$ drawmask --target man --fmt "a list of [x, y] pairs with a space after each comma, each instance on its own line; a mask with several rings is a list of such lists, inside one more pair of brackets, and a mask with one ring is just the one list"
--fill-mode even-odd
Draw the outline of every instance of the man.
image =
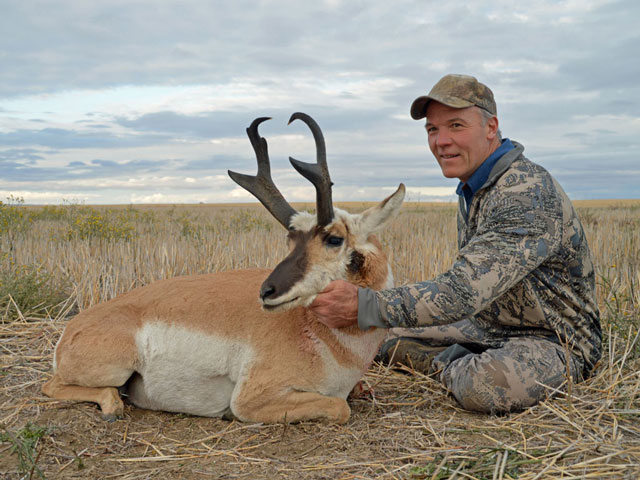
[[458, 241], [459, 255], [451, 269], [432, 280], [376, 292], [341, 281], [332, 282], [310, 305], [320, 321], [335, 329], [357, 323], [361, 329], [392, 328], [391, 337], [397, 337], [383, 344], [380, 355], [387, 362], [394, 355], [430, 374], [434, 372], [459, 403], [466, 409], [491, 413], [516, 411], [533, 405], [563, 386], [569, 375], [574, 383], [588, 377], [601, 355], [601, 329], [595, 295], [594, 270], [585, 234], [571, 202], [555, 179], [545, 169], [524, 158], [522, 145], [500, 137], [496, 106], [492, 91], [473, 77], [462, 75], [445, 75], [427, 95], [416, 98], [411, 107], [411, 116], [417, 120], [425, 118], [429, 146], [445, 177], [459, 179]]

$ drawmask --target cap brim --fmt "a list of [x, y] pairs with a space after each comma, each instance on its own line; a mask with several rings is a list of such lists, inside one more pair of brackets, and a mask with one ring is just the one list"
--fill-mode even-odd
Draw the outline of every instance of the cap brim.
[[426, 111], [428, 103], [431, 101], [431, 98], [427, 96], [422, 96], [415, 99], [411, 106], [410, 112], [411, 116], [414, 120], [419, 120], [426, 117]]
[[453, 108], [459, 109], [474, 106], [474, 103], [458, 97], [448, 95], [442, 96], [433, 94], [430, 96], [422, 96], [417, 98], [413, 103], [411, 107], [411, 115], [413, 119], [418, 120], [426, 117], [426, 112], [429, 102], [434, 101]]

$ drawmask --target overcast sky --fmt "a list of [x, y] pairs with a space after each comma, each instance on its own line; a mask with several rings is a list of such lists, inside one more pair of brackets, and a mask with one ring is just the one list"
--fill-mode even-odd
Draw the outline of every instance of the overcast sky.
[[317, 120], [325, 135], [335, 200], [381, 200], [403, 181], [408, 187], [408, 200], [454, 200], [457, 180], [444, 178], [427, 147], [423, 121], [412, 121], [408, 108], [415, 97], [425, 94], [444, 73], [471, 73], [495, 92], [502, 135], [524, 144], [527, 157], [552, 171], [572, 199], [609, 198], [640, 198], [640, 4], [637, 0], [421, 1], [402, 0], [228, 1], [111, 0], [107, 2], [0, 0], [0, 200], [12, 194], [30, 203], [176, 203], [249, 201], [253, 198], [227, 178], [226, 169], [252, 174], [256, 172], [255, 157], [244, 129], [258, 116], [274, 117], [259, 128], [268, 141], [274, 180], [289, 201], [309, 201], [315, 198], [313, 187], [288, 164], [289, 155], [308, 162], [316, 159], [312, 137], [303, 122], [286, 123], [292, 112], [305, 111]]

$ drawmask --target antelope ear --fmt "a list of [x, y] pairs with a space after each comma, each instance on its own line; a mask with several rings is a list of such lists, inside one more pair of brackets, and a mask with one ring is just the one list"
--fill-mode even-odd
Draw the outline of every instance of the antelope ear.
[[377, 205], [364, 211], [362, 214], [362, 224], [366, 232], [371, 233], [383, 227], [387, 221], [396, 216], [403, 202], [405, 195], [405, 186], [401, 183], [396, 191]]

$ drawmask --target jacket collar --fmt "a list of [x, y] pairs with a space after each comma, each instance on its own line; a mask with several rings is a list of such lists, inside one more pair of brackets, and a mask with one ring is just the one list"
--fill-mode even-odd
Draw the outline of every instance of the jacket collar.
[[498, 179], [524, 151], [523, 145], [518, 143], [519, 142], [512, 141], [514, 148], [503, 155], [498, 160], [491, 170], [490, 174], [485, 182], [479, 190], [486, 188], [495, 183]]
[[[514, 147], [500, 157], [491, 170], [487, 179], [484, 183], [478, 190], [479, 191], [489, 187], [497, 181], [511, 165], [513, 162], [523, 154], [524, 149], [523, 145], [515, 141], [511, 141]], [[466, 222], [468, 218], [464, 197], [460, 194], [459, 199], [459, 213]]]

